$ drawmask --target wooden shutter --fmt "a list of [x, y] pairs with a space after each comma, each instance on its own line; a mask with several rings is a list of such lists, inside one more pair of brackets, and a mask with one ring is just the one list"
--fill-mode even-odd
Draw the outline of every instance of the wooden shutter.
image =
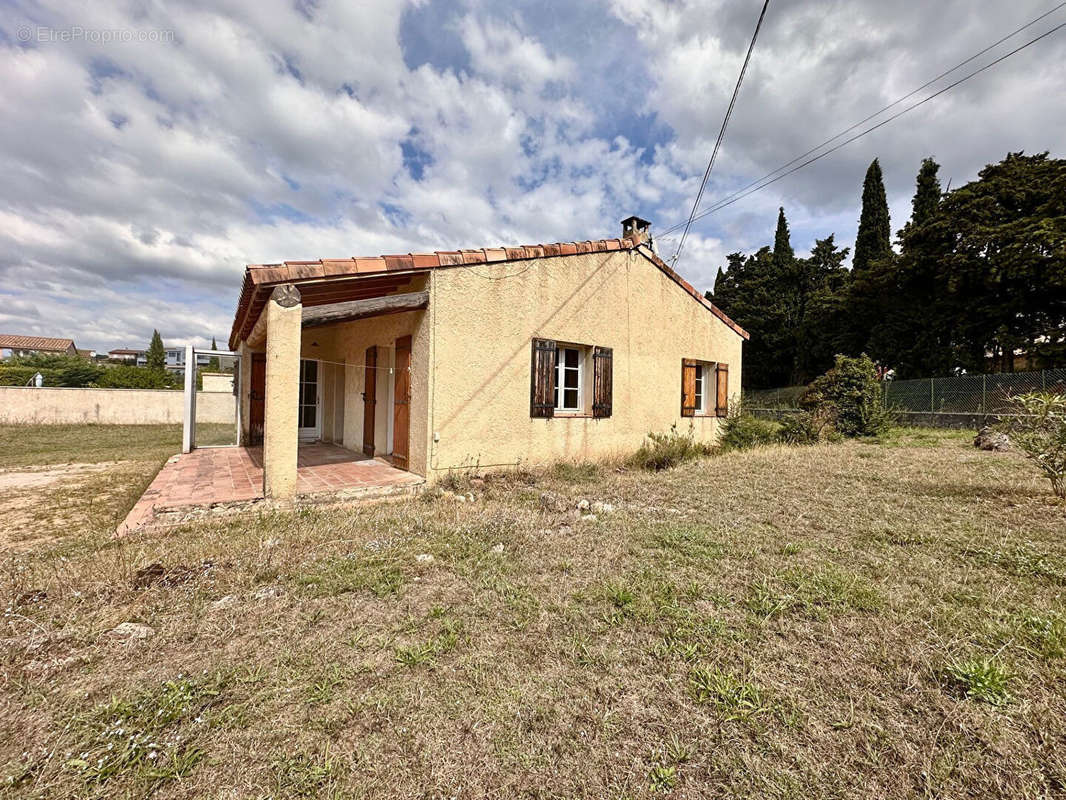
[[534, 418], [550, 418], [554, 416], [555, 400], [555, 382], [557, 355], [557, 344], [554, 340], [532, 339], [530, 404], [530, 416]]
[[729, 396], [728, 377], [728, 364], [718, 363], [716, 373], [716, 414], [719, 418], [728, 416], [728, 400]]
[[593, 351], [594, 380], [593, 403], [593, 417], [600, 418], [612, 417], [613, 407], [613, 352], [611, 348], [596, 346]]
[[686, 359], [682, 359], [682, 392], [681, 415], [687, 417], [695, 416], [697, 407], [696, 400], [696, 378], [697, 362]]

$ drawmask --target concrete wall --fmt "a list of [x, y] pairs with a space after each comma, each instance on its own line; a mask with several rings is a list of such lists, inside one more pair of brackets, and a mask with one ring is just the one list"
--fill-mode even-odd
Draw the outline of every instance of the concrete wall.
[[235, 378], [234, 374], [216, 373], [201, 373], [202, 385], [203, 392], [227, 392], [232, 394], [234, 389], [234, 382]]
[[[100, 389], [47, 387], [43, 388], [0, 387], [0, 424], [26, 423], [43, 424], [76, 423], [121, 424], [181, 424], [183, 420], [183, 392], [171, 390]], [[231, 393], [197, 392], [197, 421], [201, 423], [235, 423], [235, 401]]]
[[[680, 417], [682, 358], [729, 364], [729, 395], [740, 397], [742, 339], [640, 254], [628, 250], [491, 265], [433, 271], [429, 311], [433, 340], [428, 438], [430, 481], [452, 468], [523, 463], [545, 463], [564, 458], [595, 458], [630, 452], [638, 448], [647, 433], [668, 431], [672, 424], [702, 440], [715, 440], [720, 422], [713, 416]], [[613, 348], [613, 416], [604, 420], [583, 416], [536, 419], [530, 417], [531, 338]], [[439, 442], [432, 443], [433, 432], [439, 433]]]

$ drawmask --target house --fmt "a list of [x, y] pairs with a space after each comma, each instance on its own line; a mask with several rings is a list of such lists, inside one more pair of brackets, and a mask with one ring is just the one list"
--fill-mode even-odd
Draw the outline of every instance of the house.
[[8, 334], [0, 334], [0, 357], [28, 356], [38, 354], [77, 356], [78, 351], [72, 339]]
[[147, 359], [145, 350], [123, 348], [108, 350], [108, 358], [113, 361], [120, 361], [139, 366], [146, 365]]
[[703, 441], [713, 441], [740, 382], [742, 343], [749, 335], [663, 262], [650, 246], [649, 222], [629, 216], [621, 239], [247, 266], [228, 345], [239, 354], [242, 444], [262, 443], [265, 493], [280, 498], [295, 492], [298, 447], [302, 442], [325, 441], [370, 456], [383, 457], [433, 483], [452, 470], [502, 468], [567, 459], [591, 459], [635, 451], [649, 432], [665, 432], [673, 425]]

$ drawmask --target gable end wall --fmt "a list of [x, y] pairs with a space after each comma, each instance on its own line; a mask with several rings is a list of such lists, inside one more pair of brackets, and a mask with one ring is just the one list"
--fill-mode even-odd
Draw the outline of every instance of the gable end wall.
[[[731, 396], [739, 396], [742, 338], [638, 252], [620, 251], [438, 270], [431, 274], [429, 311], [433, 333], [427, 478], [434, 480], [451, 469], [549, 463], [561, 459], [594, 459], [630, 453], [639, 447], [646, 433], [667, 431], [673, 424], [707, 442], [716, 439], [720, 421], [713, 416], [690, 418], [680, 416], [681, 359], [729, 363]], [[530, 419], [530, 350], [533, 337], [614, 349], [613, 416], [604, 420], [589, 417]]]

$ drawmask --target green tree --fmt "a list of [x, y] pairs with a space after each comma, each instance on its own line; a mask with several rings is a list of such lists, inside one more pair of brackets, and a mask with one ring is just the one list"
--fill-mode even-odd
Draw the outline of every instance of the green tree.
[[879, 330], [887, 315], [893, 312], [890, 298], [894, 295], [895, 256], [890, 243], [890, 220], [882, 173], [878, 160], [874, 159], [867, 170], [863, 185], [862, 204], [852, 266], [852, 280], [848, 308], [848, 334], [842, 352], [852, 356], [869, 351], [876, 358], [882, 358], [887, 345], [882, 340], [883, 330]]
[[850, 285], [850, 273], [844, 265], [850, 249], [837, 247], [834, 234], [816, 241], [809, 257], [800, 261], [803, 283], [807, 288], [800, 325], [797, 334], [795, 384], [805, 384], [833, 366], [835, 355], [846, 347], [848, 324], [847, 298]]
[[945, 195], [934, 215], [920, 229], [924, 234], [915, 257], [936, 270], [934, 284], [939, 297], [934, 311], [951, 367], [975, 372], [990, 369], [1014, 371], [1016, 352], [1027, 354], [1032, 366], [1048, 368], [1066, 364], [1066, 159], [1049, 159], [1047, 153], [1027, 156], [1019, 152], [981, 170], [978, 179]]
[[890, 240], [891, 226], [888, 205], [879, 161], [875, 158], [867, 170], [863, 185], [862, 204], [857, 234], [852, 268], [857, 273], [866, 270], [874, 260], [883, 258], [892, 253]]
[[916, 227], [922, 225], [928, 221], [938, 209], [942, 195], [941, 185], [937, 174], [940, 166], [932, 157], [928, 157], [923, 160], [916, 179], [916, 190], [912, 202], [912, 214], [909, 223], [899, 234], [903, 237], [908, 226]]
[[[217, 372], [220, 368], [220, 359], [216, 356], [212, 356], [209, 361], [207, 366], [208, 370]], [[212, 337], [210, 350], [217, 350], [218, 348], [216, 343], [216, 339]]]
[[153, 334], [148, 348], [146, 354], [146, 365], [148, 369], [155, 371], [161, 371], [165, 370], [165, 351], [161, 337], [158, 330], [153, 330]]

